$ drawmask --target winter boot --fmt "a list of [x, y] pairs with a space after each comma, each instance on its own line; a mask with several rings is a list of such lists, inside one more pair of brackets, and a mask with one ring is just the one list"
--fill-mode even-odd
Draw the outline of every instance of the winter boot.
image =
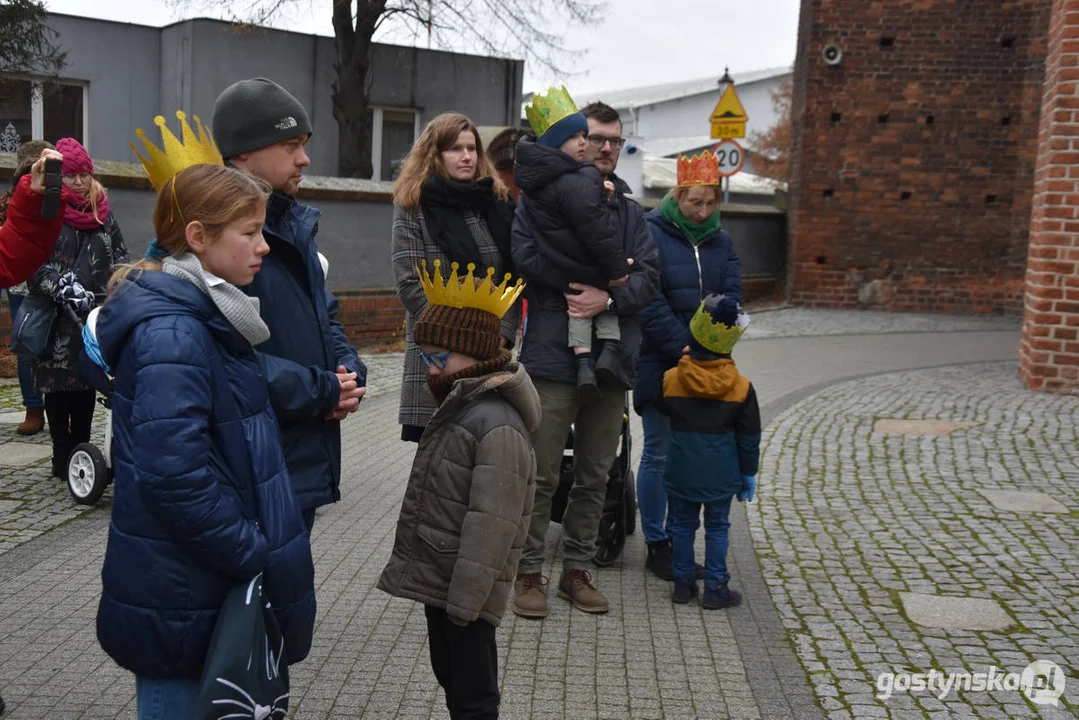
[[665, 581], [670, 582], [674, 580], [672, 564], [673, 560], [671, 543], [669, 539], [661, 541], [647, 543], [647, 550], [646, 569], [658, 578]]
[[588, 571], [576, 569], [563, 570], [558, 587], [558, 597], [569, 601], [578, 609], [586, 613], [601, 614], [609, 611], [609, 600], [596, 588], [592, 585], [591, 575]]
[[598, 400], [599, 394], [595, 364], [590, 353], [576, 354], [577, 374], [577, 388], [580, 401], [582, 405], [589, 405]]
[[547, 582], [540, 573], [527, 573], [518, 576], [515, 585], [515, 597], [513, 605], [513, 612], [519, 616], [529, 618], [544, 618], [548, 615], [547, 592]]
[[603, 344], [596, 366], [597, 373], [614, 386], [623, 388], [628, 390], [633, 388], [633, 383], [624, 371], [621, 358], [621, 342], [616, 340], [606, 340]]
[[715, 587], [711, 588], [706, 587], [701, 598], [701, 607], [708, 610], [726, 608], [738, 606], [741, 603], [742, 597], [737, 591], [730, 589], [728, 583], [723, 583]]
[[675, 579], [671, 596], [672, 602], [678, 604], [686, 604], [698, 594], [698, 587], [696, 582], [689, 582], [679, 579]]
[[37, 434], [44, 428], [45, 422], [45, 414], [43, 408], [37, 408], [27, 407], [24, 421], [15, 429], [19, 435], [30, 436]]

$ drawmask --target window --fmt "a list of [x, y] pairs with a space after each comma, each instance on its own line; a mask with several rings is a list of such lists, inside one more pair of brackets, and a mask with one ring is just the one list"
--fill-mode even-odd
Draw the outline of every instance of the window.
[[44, 85], [37, 79], [6, 75], [0, 77], [0, 152], [15, 152], [22, 143], [32, 140], [46, 140], [53, 142], [63, 137], [73, 137], [89, 148], [86, 135], [87, 87], [81, 84], [63, 83], [54, 86]]
[[372, 121], [372, 164], [374, 171], [374, 180], [395, 181], [400, 171], [401, 165], [419, 133], [419, 114], [415, 110], [374, 107], [369, 116]]

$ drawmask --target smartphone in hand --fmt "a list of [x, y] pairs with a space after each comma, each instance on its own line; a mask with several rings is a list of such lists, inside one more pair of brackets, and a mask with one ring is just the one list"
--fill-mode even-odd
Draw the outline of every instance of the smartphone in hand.
[[55, 219], [59, 214], [62, 190], [62, 161], [58, 159], [46, 159], [44, 165], [44, 198], [41, 213], [41, 217], [48, 220]]

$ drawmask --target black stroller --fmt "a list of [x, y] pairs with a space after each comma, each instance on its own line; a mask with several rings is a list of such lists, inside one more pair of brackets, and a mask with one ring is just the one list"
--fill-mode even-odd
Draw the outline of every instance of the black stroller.
[[[98, 501], [112, 480], [111, 451], [112, 430], [111, 419], [113, 381], [110, 376], [87, 356], [83, 349], [76, 358], [76, 369], [81, 378], [100, 394], [96, 401], [106, 409], [103, 449], [90, 442], [77, 444], [73, 449], [68, 459], [66, 482], [70, 493], [76, 504], [93, 505]], [[64, 307], [82, 328], [84, 323], [68, 306]]]
[[[611, 565], [621, 556], [627, 536], [635, 533], [637, 509], [635, 480], [631, 462], [631, 436], [629, 422], [629, 406], [627, 401], [624, 410], [619, 451], [608, 474], [606, 494], [600, 522], [595, 554], [593, 561], [597, 566], [604, 567]], [[560, 467], [559, 485], [552, 499], [551, 518], [554, 522], [562, 522], [568, 499], [574, 480], [574, 460], [573, 456], [574, 432], [571, 428]]]

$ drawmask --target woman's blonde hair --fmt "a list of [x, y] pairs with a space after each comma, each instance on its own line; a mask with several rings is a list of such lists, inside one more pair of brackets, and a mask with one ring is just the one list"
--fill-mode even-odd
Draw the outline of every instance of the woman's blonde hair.
[[[107, 192], [103, 186], [96, 178], [91, 175], [87, 199], [89, 203], [92, 215], [99, 224], [104, 224], [105, 218], [99, 217], [99, 206], [107, 196]], [[72, 195], [78, 196], [77, 192]]]
[[[186, 237], [186, 227], [193, 222], [201, 223], [210, 239], [215, 239], [228, 224], [262, 207], [271, 193], [270, 187], [263, 181], [239, 170], [219, 165], [201, 164], [186, 168], [164, 184], [159, 191], [153, 217], [157, 245], [171, 255], [177, 255], [189, 250]], [[109, 290], [133, 274], [148, 270], [160, 270], [160, 263], [145, 259], [136, 263], [120, 267], [113, 275], [108, 284]]]
[[448, 176], [442, 162], [441, 153], [453, 146], [461, 132], [471, 131], [476, 139], [477, 157], [475, 180], [491, 177], [494, 181], [493, 188], [495, 195], [502, 200], [507, 200], [508, 192], [504, 184], [495, 174], [493, 165], [485, 153], [478, 130], [469, 118], [462, 114], [450, 112], [441, 114], [430, 121], [414, 144], [404, 161], [401, 171], [393, 189], [393, 201], [409, 210], [419, 209], [422, 186], [433, 175]]

